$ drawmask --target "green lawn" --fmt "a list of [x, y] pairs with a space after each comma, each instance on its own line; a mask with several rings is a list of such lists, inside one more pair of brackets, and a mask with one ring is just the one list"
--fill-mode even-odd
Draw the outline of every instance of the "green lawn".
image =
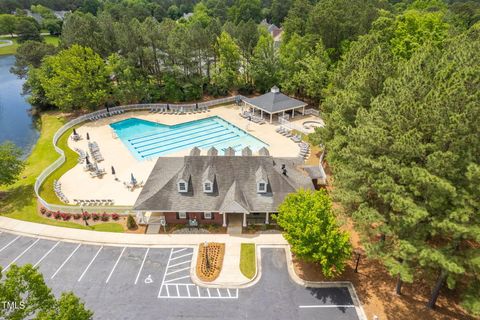
[[[8, 187], [0, 188], [0, 214], [8, 217], [26, 221], [73, 228], [115, 232], [123, 232], [123, 228], [121, 224], [115, 222], [96, 225], [92, 227], [88, 227], [71, 222], [59, 221], [43, 217], [37, 213], [37, 202], [34, 191], [34, 184], [37, 176], [49, 165], [57, 159], [59, 155], [53, 148], [52, 139], [55, 132], [65, 123], [65, 119], [58, 113], [44, 113], [41, 117], [40, 124], [40, 137], [26, 162], [26, 166], [19, 179], [16, 183]], [[53, 174], [58, 174], [64, 167], [63, 166]], [[51, 189], [53, 193], [53, 187]]]
[[[68, 139], [72, 132], [73, 128], [63, 134], [58, 141], [57, 146], [62, 149], [65, 153], [66, 160], [61, 167], [56, 170], [45, 180], [40, 189], [40, 193], [41, 197], [49, 203], [55, 204], [59, 204], [64, 205], [64, 203], [59, 200], [54, 191], [53, 184], [54, 180], [59, 180], [61, 176], [72, 168], [77, 164], [78, 158], [78, 154], [68, 147]], [[55, 151], [55, 154], [59, 155]], [[73, 127], [77, 128], [78, 126]]]
[[[17, 38], [3, 37], [4, 38], [0, 38], [2, 40], [11, 40], [13, 41], [13, 45], [8, 46], [4, 47], [0, 47], [0, 55], [11, 55], [15, 54], [17, 49], [19, 45], [17, 41]], [[42, 36], [45, 42], [48, 43], [58, 46], [59, 44], [59, 37], [55, 36], [47, 35], [49, 36]]]
[[241, 246], [240, 269], [243, 275], [248, 278], [251, 279], [255, 276], [256, 270], [256, 261], [255, 248], [255, 244], [251, 243], [242, 243]]

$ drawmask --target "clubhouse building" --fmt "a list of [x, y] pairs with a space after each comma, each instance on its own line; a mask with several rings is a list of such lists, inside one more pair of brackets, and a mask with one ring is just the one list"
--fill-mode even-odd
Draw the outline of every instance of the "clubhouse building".
[[301, 189], [313, 190], [318, 187], [317, 180], [312, 174], [311, 168], [306, 168], [301, 158], [273, 158], [265, 147], [261, 149], [254, 156], [248, 147], [244, 148], [238, 156], [232, 148], [226, 148], [221, 156], [213, 147], [203, 156], [198, 148], [193, 148], [188, 156], [180, 157], [159, 157], [133, 207], [140, 222], [151, 225], [187, 223], [194, 219], [201, 224], [217, 224], [225, 227], [232, 221], [239, 221], [244, 228], [249, 224], [270, 224], [272, 215], [277, 214], [278, 208], [287, 195]]

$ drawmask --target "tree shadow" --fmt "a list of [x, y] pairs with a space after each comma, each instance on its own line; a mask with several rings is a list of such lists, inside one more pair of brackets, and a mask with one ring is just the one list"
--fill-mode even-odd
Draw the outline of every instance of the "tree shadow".
[[32, 202], [35, 196], [33, 185], [21, 185], [7, 191], [3, 193], [0, 199], [0, 214], [8, 214], [16, 211], [20, 211], [26, 207], [32, 205]]

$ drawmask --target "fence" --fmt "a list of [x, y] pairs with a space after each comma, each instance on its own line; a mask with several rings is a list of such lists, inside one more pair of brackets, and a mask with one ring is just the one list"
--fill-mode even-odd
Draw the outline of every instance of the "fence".
[[[57, 146], [57, 142], [64, 133], [71, 128], [76, 125], [83, 122], [88, 121], [93, 117], [97, 115], [105, 114], [107, 110], [103, 109], [79, 117], [70, 121], [61, 127], [55, 134], [53, 138], [53, 144], [56, 152], [61, 156], [45, 169], [37, 178], [35, 182], [34, 189], [36, 195], [41, 204], [48, 210], [55, 211], [80, 212], [83, 209], [79, 206], [50, 204], [40, 196], [40, 189], [46, 178], [56, 170], [64, 163], [66, 159], [64, 151]], [[168, 104], [164, 103], [152, 104], [133, 104], [109, 108], [109, 112], [122, 111], [148, 110], [152, 108], [171, 106], [173, 108], [179, 108], [183, 107], [192, 108], [198, 106], [200, 108], [205, 107], [209, 107], [226, 103], [237, 102], [245, 98], [242, 96], [233, 96], [204, 102], [189, 104]], [[88, 211], [97, 211], [114, 212], [126, 214], [131, 212], [133, 208], [132, 206], [86, 206], [84, 209]]]

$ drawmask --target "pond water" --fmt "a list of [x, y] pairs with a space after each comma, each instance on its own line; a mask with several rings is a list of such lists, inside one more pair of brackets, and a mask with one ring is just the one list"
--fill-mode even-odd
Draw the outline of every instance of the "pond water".
[[35, 125], [35, 119], [31, 116], [29, 112], [31, 105], [26, 101], [26, 97], [22, 95], [22, 86], [25, 80], [19, 79], [13, 74], [9, 72], [15, 61], [15, 57], [11, 54], [6, 56], [0, 56], [0, 144], [8, 140], [13, 142], [24, 151], [24, 158], [28, 155], [38, 139], [39, 133]]

